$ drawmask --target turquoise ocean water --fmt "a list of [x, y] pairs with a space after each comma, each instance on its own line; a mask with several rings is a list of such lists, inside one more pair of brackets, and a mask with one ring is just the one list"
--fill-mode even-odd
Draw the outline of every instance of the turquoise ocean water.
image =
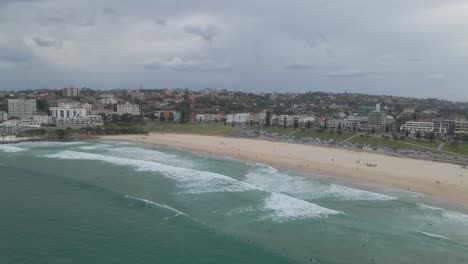
[[166, 148], [122, 142], [75, 142], [71, 143], [23, 143], [15, 145], [0, 145], [0, 263], [468, 263], [468, 213], [435, 206], [424, 195], [382, 188], [372, 190], [347, 187], [314, 175], [304, 176], [288, 171], [280, 171], [264, 164], [251, 164], [219, 157], [215, 158]]

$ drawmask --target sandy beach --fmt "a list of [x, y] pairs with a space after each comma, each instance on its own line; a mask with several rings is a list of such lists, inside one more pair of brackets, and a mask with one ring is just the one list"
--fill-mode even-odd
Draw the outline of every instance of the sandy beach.
[[147, 135], [133, 135], [103, 136], [98, 139], [107, 140], [127, 141], [160, 145], [185, 149], [193, 151], [206, 153], [214, 156], [227, 157], [253, 162], [258, 162], [284, 169], [288, 169], [335, 177], [345, 181], [351, 181], [356, 184], [387, 186], [431, 196], [434, 198], [446, 200], [458, 207], [467, 208], [468, 200], [468, 170], [459, 165], [421, 160], [394, 157], [381, 154], [341, 149], [307, 145], [303, 145], [254, 139], [234, 138], [212, 136], [177, 134], [151, 134]]

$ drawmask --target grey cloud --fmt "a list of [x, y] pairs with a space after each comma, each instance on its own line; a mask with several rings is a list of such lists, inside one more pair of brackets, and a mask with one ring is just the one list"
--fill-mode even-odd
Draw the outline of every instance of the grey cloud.
[[166, 26], [167, 22], [165, 19], [160, 18], [156, 18], [155, 21], [155, 23], [163, 27]]
[[447, 78], [445, 77], [447, 76], [443, 73], [433, 73], [435, 74], [431, 74], [427, 76], [427, 79], [432, 80], [439, 80]]
[[43, 0], [0, 0], [0, 6], [5, 6], [10, 4], [21, 3], [31, 3], [40, 2]]
[[104, 14], [113, 15], [118, 15], [119, 13], [118, 11], [112, 8], [106, 7], [107, 8], [103, 8], [102, 11]]
[[25, 45], [23, 41], [19, 40], [13, 40], [15, 41], [11, 41], [0, 43], [0, 61], [11, 63], [20, 63], [29, 61], [33, 56], [33, 55], [29, 48]]
[[39, 22], [44, 25], [51, 25], [66, 26], [66, 25], [82, 27], [87, 27], [94, 26], [95, 24], [94, 20], [91, 18], [86, 17], [76, 14], [72, 13], [69, 13], [65, 14], [59, 14], [44, 16], [39, 18]]
[[366, 76], [375, 75], [389, 74], [391, 72], [385, 71], [365, 71], [357, 69], [343, 69], [345, 70], [332, 71], [324, 74], [324, 76], [331, 77], [362, 77]]
[[38, 36], [39, 37], [34, 37], [33, 40], [38, 46], [43, 47], [53, 47], [57, 49], [61, 48], [62, 46], [62, 42], [58, 40], [50, 39]]
[[[137, 81], [146, 85], [167, 86], [189, 88], [215, 86], [241, 90], [272, 91], [302, 91], [316, 89], [327, 91], [341, 91], [369, 93], [384, 92], [391, 95], [450, 97], [460, 100], [468, 100], [466, 86], [468, 75], [462, 73], [468, 64], [468, 37], [465, 33], [468, 17], [462, 12], [468, 8], [468, 1], [409, 1], [405, 0], [383, 1], [360, 0], [350, 1], [329, 1], [319, 0], [297, 1], [248, 0], [230, 1], [209, 0], [185, 1], [183, 5], [172, 0], [141, 0], [136, 4], [130, 1], [97, 0], [89, 1], [42, 0], [39, 5], [33, 0], [0, 0], [0, 40], [1, 80], [12, 88], [20, 88], [27, 84], [49, 87], [58, 87], [86, 80], [88, 86], [99, 88], [132, 86]], [[61, 52], [41, 52], [37, 47], [54, 49], [63, 41]], [[34, 74], [13, 75], [4, 73], [10, 71], [26, 72], [33, 68]], [[28, 39], [28, 43], [5, 42], [7, 38]], [[29, 67], [39, 61], [48, 67]], [[210, 74], [219, 69], [223, 74]]]
[[286, 69], [293, 70], [302, 70], [314, 68], [314, 66], [310, 64], [291, 64], [286, 66]]
[[190, 24], [192, 25], [187, 25], [184, 27], [184, 31], [190, 34], [193, 34], [198, 36], [202, 38], [208, 42], [212, 42], [215, 36], [217, 36], [220, 32], [220, 31], [216, 25], [212, 24], [204, 24], [206, 25], [198, 24]]
[[197, 70], [229, 70], [231, 67], [227, 64], [220, 64], [212, 60], [208, 59], [199, 59], [183, 58], [175, 56], [168, 58], [157, 58], [159, 57], [149, 59], [144, 62], [144, 68], [150, 70], [160, 70], [164, 69], [177, 70], [190, 70], [188, 71]]

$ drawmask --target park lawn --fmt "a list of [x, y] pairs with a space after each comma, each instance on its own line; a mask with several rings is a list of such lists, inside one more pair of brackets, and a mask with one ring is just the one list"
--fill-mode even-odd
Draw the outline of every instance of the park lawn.
[[437, 149], [440, 143], [440, 142], [435, 141], [433, 142], [424, 140], [410, 139], [406, 139], [401, 142], [406, 142], [411, 144], [415, 144], [421, 146], [429, 148]]
[[443, 150], [457, 153], [463, 155], [468, 155], [468, 144], [466, 143], [461, 143], [457, 146], [450, 143], [446, 143], [443, 148]]
[[269, 128], [264, 128], [265, 131], [267, 131], [280, 134], [301, 137], [318, 138], [321, 140], [329, 140], [333, 139], [335, 141], [343, 141], [352, 136], [354, 134], [346, 133], [342, 133], [342, 134], [335, 132], [332, 133], [328, 132], [319, 132], [316, 130], [311, 130], [303, 131], [299, 129], [285, 128], [277, 128], [271, 127]]
[[240, 130], [239, 127], [233, 127], [229, 125], [219, 124], [193, 123], [183, 123], [167, 121], [148, 121], [144, 126], [149, 132], [160, 133], [173, 133], [190, 134], [213, 135], [217, 135], [222, 136], [229, 135], [238, 134]]
[[349, 133], [340, 133], [336, 132], [336, 131], [332, 133], [328, 132], [319, 132], [315, 130], [311, 130], [307, 131], [300, 131], [292, 135], [302, 137], [318, 138], [321, 140], [326, 140], [343, 141], [353, 136], [353, 134]]
[[[416, 150], [426, 152], [424, 151], [429, 151], [437, 153], [436, 147], [429, 147], [432, 146], [436, 146], [437, 144], [432, 145], [432, 143], [428, 142], [412, 140], [398, 140], [388, 139], [380, 137], [374, 137], [370, 136], [370, 137], [363, 136], [363, 137], [359, 136], [352, 139], [348, 142], [359, 144], [365, 144], [375, 146], [389, 147], [390, 148], [399, 149]], [[430, 143], [430, 145], [425, 143]]]

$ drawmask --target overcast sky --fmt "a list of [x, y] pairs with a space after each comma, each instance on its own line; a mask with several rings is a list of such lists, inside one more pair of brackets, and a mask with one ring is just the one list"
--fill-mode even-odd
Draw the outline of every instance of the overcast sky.
[[73, 85], [79, 87], [85, 86], [98, 89], [137, 88], [142, 84], [146, 88], [195, 88], [216, 87], [247, 91], [315, 91], [352, 92], [440, 98], [468, 101], [468, 0], [239, 0], [235, 1], [207, 0], [141, 0], [135, 1], [99, 0], [0, 0], [0, 89], [59, 88]]

